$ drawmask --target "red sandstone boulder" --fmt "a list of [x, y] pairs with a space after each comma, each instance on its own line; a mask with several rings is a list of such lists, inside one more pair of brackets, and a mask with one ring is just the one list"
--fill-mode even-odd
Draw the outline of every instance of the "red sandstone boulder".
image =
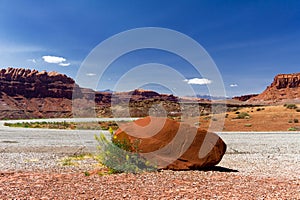
[[116, 133], [114, 138], [119, 141], [124, 141], [124, 140], [137, 145], [136, 147], [140, 154], [151, 162], [156, 164], [159, 169], [185, 170], [196, 169], [213, 166], [220, 162], [226, 150], [226, 145], [221, 138], [214, 133], [208, 132], [204, 130], [198, 129], [187, 124], [177, 122], [167, 118], [147, 117], [120, 126]]

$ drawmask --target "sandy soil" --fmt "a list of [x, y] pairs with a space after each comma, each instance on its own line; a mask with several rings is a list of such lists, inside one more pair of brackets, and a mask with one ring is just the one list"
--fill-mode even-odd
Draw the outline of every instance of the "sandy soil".
[[[290, 127], [294, 127], [300, 131], [300, 112], [297, 112], [296, 109], [289, 109], [281, 105], [276, 106], [267, 106], [248, 108], [243, 108], [236, 111], [228, 112], [227, 115], [223, 129], [223, 131], [239, 131], [243, 132], [254, 131], [288, 131]], [[207, 129], [212, 120], [211, 116], [200, 116], [200, 127]], [[235, 119], [238, 115], [237, 112], [241, 113], [245, 112], [249, 114], [249, 118], [243, 119]], [[183, 120], [193, 124], [198, 120], [195, 118], [193, 119], [185, 119]], [[299, 120], [298, 124], [293, 120]], [[300, 105], [298, 104], [298, 108], [300, 108]]]

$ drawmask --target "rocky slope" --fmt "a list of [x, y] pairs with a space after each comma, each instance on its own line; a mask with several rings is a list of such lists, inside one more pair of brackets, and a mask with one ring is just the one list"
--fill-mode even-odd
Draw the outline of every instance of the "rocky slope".
[[299, 101], [300, 99], [300, 73], [296, 73], [292, 74], [280, 74], [275, 77], [274, 80], [271, 85], [267, 87], [265, 91], [258, 95], [258, 96], [250, 98], [248, 101], [251, 102], [263, 102], [263, 101], [271, 103], [281, 102], [288, 101]]

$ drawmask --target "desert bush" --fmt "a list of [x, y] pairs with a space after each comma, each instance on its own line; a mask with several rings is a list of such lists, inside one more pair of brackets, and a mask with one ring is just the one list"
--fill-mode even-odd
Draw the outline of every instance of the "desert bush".
[[138, 149], [138, 145], [139, 141], [135, 141], [133, 145], [128, 140], [118, 141], [114, 136], [110, 142], [104, 135], [105, 134], [100, 134], [100, 136], [95, 136], [95, 138], [99, 144], [98, 147], [99, 152], [97, 158], [99, 162], [109, 168], [111, 173], [123, 173], [121, 172], [139, 173], [145, 171], [152, 171], [156, 170], [156, 167], [140, 155]]
[[293, 123], [293, 120], [291, 119], [287, 121], [289, 122], [287, 123]]
[[300, 112], [300, 108], [297, 108], [296, 111], [299, 112]]
[[299, 123], [299, 120], [298, 119], [294, 119], [294, 123]]
[[237, 119], [249, 119], [250, 117], [250, 115], [249, 114], [245, 112], [242, 112], [238, 114], [236, 118]]
[[227, 108], [228, 112], [234, 112], [238, 111], [239, 108], [237, 107], [233, 107], [231, 108], [229, 107]]
[[248, 127], [252, 127], [252, 124], [246, 124], [243, 126]]
[[296, 104], [285, 104], [285, 107], [289, 109], [297, 109], [297, 108]]
[[291, 127], [287, 130], [290, 131], [296, 131], [299, 130], [295, 127]]

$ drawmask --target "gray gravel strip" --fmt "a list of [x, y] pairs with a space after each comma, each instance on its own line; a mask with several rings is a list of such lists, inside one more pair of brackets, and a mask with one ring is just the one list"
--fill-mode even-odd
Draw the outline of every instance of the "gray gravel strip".
[[[45, 170], [66, 168], [61, 166], [61, 159], [67, 156], [76, 155], [89, 152], [96, 152], [96, 147], [97, 143], [93, 136], [102, 132], [109, 136], [109, 132], [101, 131], [71, 130], [28, 129], [22, 128], [14, 128], [0, 127], [0, 171], [15, 170], [34, 170], [38, 169]], [[219, 164], [219, 166], [239, 171], [239, 173], [263, 176], [282, 176], [292, 178], [300, 178], [300, 133], [282, 133], [278, 132], [274, 133], [240, 133], [218, 133], [227, 145], [227, 152]]]

